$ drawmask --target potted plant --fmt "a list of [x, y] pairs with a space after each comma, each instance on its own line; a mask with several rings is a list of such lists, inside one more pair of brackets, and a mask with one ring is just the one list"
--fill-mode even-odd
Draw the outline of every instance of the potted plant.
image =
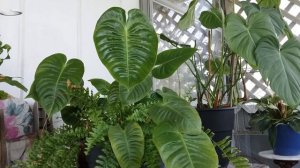
[[[129, 11], [127, 18], [124, 10], [116, 6], [107, 10], [98, 20], [94, 34], [94, 41], [99, 58], [109, 71], [115, 80], [112, 84], [102, 79], [91, 79], [92, 84], [99, 90], [99, 109], [87, 108], [79, 111], [84, 112], [89, 117], [85, 119], [91, 121], [89, 127], [84, 126], [78, 134], [87, 133], [86, 142], [86, 148], [90, 149], [97, 144], [102, 147], [102, 154], [99, 158], [99, 164], [104, 167], [109, 167], [138, 168], [144, 165], [148, 167], [157, 167], [161, 159], [166, 167], [180, 167], [184, 165], [188, 167], [217, 167], [217, 156], [209, 136], [203, 131], [200, 118], [195, 110], [183, 99], [174, 92], [166, 88], [161, 91], [151, 91], [152, 85], [152, 74], [165, 77], [169, 76], [184, 62], [195, 53], [195, 48], [181, 48], [164, 51], [157, 55], [157, 49], [158, 43], [157, 36], [152, 25], [140, 10], [134, 9]], [[67, 60], [64, 54], [55, 54], [43, 60], [39, 65], [36, 71], [35, 78], [30, 90], [29, 96], [39, 102], [46, 112], [50, 115], [65, 108], [70, 103], [72, 86], [80, 85], [84, 70], [83, 63], [77, 59]], [[30, 162], [32, 167], [42, 159], [35, 156], [37, 160]], [[78, 111], [78, 108], [69, 110], [71, 116]], [[59, 149], [57, 154], [61, 155], [63, 149]], [[72, 116], [71, 122], [79, 119]], [[77, 148], [80, 143], [76, 143], [73, 147]], [[59, 141], [63, 144], [69, 141]], [[72, 125], [71, 130], [76, 133]], [[81, 135], [76, 138], [81, 140]], [[62, 116], [66, 116], [66, 110]], [[40, 157], [42, 155], [34, 154]]]
[[[221, 135], [227, 132], [227, 135], [231, 135], [231, 131], [233, 127], [234, 115], [233, 109], [222, 107], [231, 107], [237, 103], [239, 99], [236, 88], [239, 81], [243, 81], [243, 71], [241, 64], [241, 59], [245, 59], [249, 65], [261, 72], [263, 78], [269, 81], [271, 88], [287, 102], [293, 106], [298, 105], [300, 99], [296, 99], [299, 95], [299, 78], [296, 74], [300, 73], [299, 68], [297, 68], [295, 62], [299, 62], [299, 56], [297, 52], [299, 42], [293, 36], [287, 25], [284, 21], [279, 9], [279, 5], [278, 1], [260, 1], [257, 3], [251, 3], [247, 1], [241, 1], [242, 8], [248, 17], [244, 18], [238, 14], [225, 12], [218, 5], [224, 7], [216, 2], [217, 6], [211, 4], [211, 10], [202, 12], [199, 19], [202, 25], [208, 29], [208, 36], [207, 59], [205, 60], [203, 56], [198, 54], [191, 58], [187, 64], [195, 78], [197, 95], [197, 109], [203, 121], [204, 127], [212, 128], [215, 132], [221, 131]], [[186, 29], [193, 25], [195, 18], [194, 14], [197, 0], [193, 0], [190, 4], [188, 10], [182, 17], [178, 24], [180, 28]], [[213, 43], [212, 38], [217, 30], [222, 33], [218, 40], [221, 41], [221, 47], [214, 51], [211, 45]], [[278, 41], [279, 35], [286, 35], [290, 38], [281, 48]], [[278, 71], [274, 71], [273, 65], [278, 65]], [[232, 121], [223, 125], [222, 124], [227, 121]], [[220, 129], [216, 128], [216, 125], [220, 125]], [[218, 113], [222, 117], [216, 117]], [[245, 94], [243, 100], [247, 98]], [[209, 118], [205, 117], [213, 116]]]
[[[280, 101], [277, 99], [267, 102], [264, 106], [269, 105], [266, 109], [266, 115], [261, 115], [269, 117], [259, 117], [265, 125], [269, 128], [270, 136], [275, 135], [274, 130], [276, 130], [276, 141], [271, 141], [274, 146], [274, 153], [282, 155], [290, 155], [298, 153], [284, 151], [284, 149], [295, 149], [299, 146], [296, 142], [299, 140], [292, 140], [293, 136], [292, 132], [299, 131], [296, 125], [298, 124], [298, 112], [297, 107], [300, 103], [299, 94], [300, 96], [300, 70], [298, 66], [300, 62], [300, 56], [299, 52], [300, 46], [300, 42], [294, 36], [289, 29], [287, 25], [283, 20], [282, 16], [279, 9], [280, 1], [267, 1], [268, 3], [253, 4], [248, 2], [243, 3], [247, 17], [246, 23], [240, 16], [232, 15], [227, 18], [227, 33], [225, 32], [226, 41], [230, 41], [229, 45], [234, 51], [240, 55], [252, 65], [258, 69], [262, 76], [269, 84], [271, 88], [280, 99]], [[278, 41], [280, 35], [286, 35], [289, 39], [282, 45]], [[266, 128], [260, 127], [263, 131]], [[283, 141], [281, 140], [286, 140], [290, 142]]]
[[[201, 54], [203, 50], [199, 49], [186, 63], [186, 64], [191, 73], [194, 77], [195, 81], [196, 95], [196, 101], [197, 103], [196, 108], [202, 120], [204, 127], [212, 130], [216, 134], [213, 138], [214, 141], [219, 141], [228, 136], [231, 137], [234, 124], [234, 108], [232, 108], [237, 102], [238, 97], [237, 84], [242, 78], [243, 72], [241, 66], [241, 60], [237, 58], [235, 53], [229, 48], [224, 36], [225, 19], [225, 15], [221, 7], [215, 7], [220, 4], [214, 5], [207, 1], [211, 6], [211, 10], [202, 12], [199, 19], [202, 25], [207, 28], [207, 34], [208, 40], [206, 49], [208, 53]], [[189, 28], [194, 24], [195, 16], [195, 8], [199, 0], [192, 0], [187, 11], [181, 18], [178, 24], [178, 27], [184, 30]], [[226, 167], [229, 163], [228, 159], [224, 159], [222, 156], [222, 152], [217, 148], [219, 159], [219, 163], [222, 167]], [[176, 47], [190, 47], [184, 44], [180, 44], [161, 34], [161, 38], [169, 42]]]
[[300, 139], [300, 129], [299, 125], [300, 121], [300, 115], [299, 110], [291, 107], [284, 103], [280, 97], [276, 96], [269, 96], [259, 99], [253, 99], [248, 101], [257, 103], [257, 107], [258, 109], [256, 113], [251, 116], [250, 125], [257, 128], [261, 131], [268, 131], [269, 140], [272, 147], [273, 147], [274, 153], [278, 155], [291, 156], [300, 154], [300, 144], [298, 143]]

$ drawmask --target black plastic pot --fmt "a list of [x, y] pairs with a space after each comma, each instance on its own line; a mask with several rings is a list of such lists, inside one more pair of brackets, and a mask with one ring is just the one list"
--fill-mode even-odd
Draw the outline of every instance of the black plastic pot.
[[[204, 127], [209, 129], [214, 132], [215, 136], [214, 134], [213, 140], [215, 141], [219, 141], [223, 139], [228, 136], [229, 136], [231, 140], [232, 136], [232, 131], [234, 127], [234, 114], [235, 108], [222, 108], [218, 109], [205, 109], [201, 110], [197, 109], [198, 112], [201, 118], [202, 124]], [[222, 167], [227, 167], [229, 163], [228, 159], [223, 158], [222, 155], [221, 151], [217, 148], [216, 149], [219, 160], [219, 165]]]

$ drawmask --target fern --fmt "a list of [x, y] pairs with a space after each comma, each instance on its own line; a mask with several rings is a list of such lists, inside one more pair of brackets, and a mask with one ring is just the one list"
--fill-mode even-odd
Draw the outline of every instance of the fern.
[[62, 128], [53, 133], [45, 133], [41, 139], [35, 141], [29, 153], [28, 159], [25, 163], [25, 168], [52, 168], [56, 167], [63, 168], [77, 168], [77, 156], [80, 149], [81, 139], [85, 137], [85, 130], [81, 129]]
[[222, 153], [222, 155], [223, 157], [228, 159], [231, 164], [235, 166], [235, 168], [248, 168], [250, 167], [248, 159], [242, 156], [240, 156], [240, 150], [235, 147], [232, 147], [230, 146], [231, 142], [230, 137], [226, 137], [222, 140], [218, 142], [213, 141], [212, 138], [214, 135], [214, 134], [211, 130], [207, 129], [206, 131], [205, 129], [206, 134], [211, 138], [211, 140], [215, 146], [216, 147], [218, 147]]
[[146, 102], [145, 104], [143, 103], [132, 106], [131, 110], [132, 112], [132, 114], [127, 117], [128, 122], [129, 121], [142, 122], [146, 123], [150, 121], [149, 115], [148, 114], [148, 110], [147, 110], [149, 106], [149, 105], [153, 104], [150, 102]]
[[145, 138], [145, 148], [143, 162], [145, 167], [150, 168], [156, 168], [160, 167], [161, 161], [162, 163], [161, 158], [157, 149], [153, 142], [152, 138], [148, 137], [150, 138]]
[[96, 126], [94, 127], [90, 133], [90, 134], [86, 139], [86, 145], [85, 154], [87, 154], [92, 148], [98, 144], [100, 144], [104, 142], [105, 140], [106, 135], [107, 137], [108, 125], [106, 123], [102, 122], [98, 122]]
[[118, 163], [117, 159], [116, 159], [109, 142], [105, 141], [102, 146], [103, 148], [102, 150], [103, 154], [99, 156], [98, 160], [96, 161], [97, 165], [95, 168], [120, 168], [119, 164]]

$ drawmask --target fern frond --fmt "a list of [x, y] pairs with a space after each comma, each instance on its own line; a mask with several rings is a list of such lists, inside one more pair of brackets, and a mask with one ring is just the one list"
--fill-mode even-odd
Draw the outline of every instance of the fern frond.
[[204, 132], [209, 136], [215, 147], [218, 147], [222, 153], [222, 155], [223, 157], [228, 159], [231, 164], [235, 166], [235, 168], [248, 168], [250, 167], [249, 160], [246, 158], [242, 156], [240, 156], [240, 151], [239, 149], [235, 147], [231, 147], [231, 142], [230, 137], [226, 137], [220, 141], [216, 142], [213, 140], [212, 139], [213, 135], [214, 137], [214, 133], [210, 130], [208, 129]]
[[93, 128], [92, 129], [89, 136], [86, 139], [86, 141], [85, 146], [86, 144], [85, 154], [89, 153], [92, 148], [96, 145], [98, 144], [102, 144], [105, 140], [106, 135], [107, 137], [108, 128], [109, 126], [104, 122], [98, 121], [97, 125]]
[[28, 159], [26, 162], [24, 167], [29, 168], [51, 168], [55, 167], [66, 168], [77, 168], [77, 155], [80, 149], [81, 141], [86, 135], [85, 130], [83, 129], [71, 129], [66, 127], [56, 131], [53, 133], [47, 133], [40, 139], [35, 141], [29, 153]]
[[103, 154], [99, 156], [97, 160], [96, 161], [97, 164], [95, 168], [120, 168], [119, 164], [118, 163], [117, 159], [116, 159], [109, 142], [104, 142], [102, 148], [103, 146], [102, 150]]
[[159, 168], [162, 161], [158, 151], [156, 148], [156, 147], [153, 142], [152, 138], [145, 138], [145, 148], [143, 162], [145, 167], [150, 168]]

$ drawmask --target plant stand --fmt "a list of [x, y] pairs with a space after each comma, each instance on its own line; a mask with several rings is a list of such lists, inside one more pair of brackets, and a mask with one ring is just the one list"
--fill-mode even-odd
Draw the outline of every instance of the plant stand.
[[259, 156], [260, 156], [267, 159], [272, 159], [274, 163], [278, 165], [281, 168], [291, 168], [296, 165], [299, 161], [300, 159], [300, 155], [292, 156], [287, 156], [275, 155], [273, 152], [273, 150], [266, 150], [268, 151], [263, 151], [259, 152]]

